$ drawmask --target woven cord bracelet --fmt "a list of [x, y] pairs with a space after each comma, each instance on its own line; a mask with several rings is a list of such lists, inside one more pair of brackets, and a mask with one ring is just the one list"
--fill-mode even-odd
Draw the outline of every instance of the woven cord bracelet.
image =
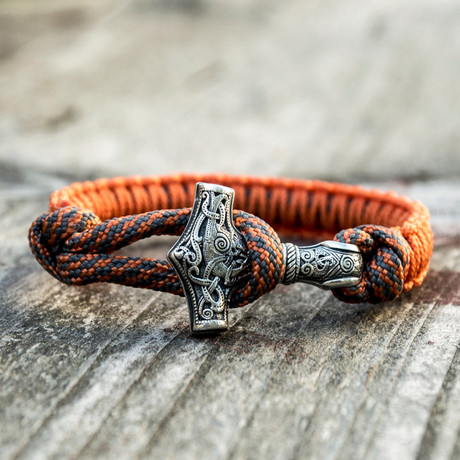
[[[30, 247], [38, 262], [53, 276], [64, 283], [81, 285], [98, 282], [108, 282], [168, 292], [186, 297], [189, 307], [192, 332], [213, 332], [227, 329], [227, 307], [238, 307], [251, 303], [280, 283], [289, 284], [300, 281], [331, 289], [336, 298], [351, 303], [389, 301], [422, 283], [427, 273], [433, 246], [433, 239], [428, 210], [421, 204], [390, 192], [386, 193], [354, 186], [317, 181], [221, 175], [182, 175], [101, 179], [92, 182], [76, 183], [51, 194], [49, 212], [34, 220], [29, 232]], [[114, 251], [151, 235], [181, 235], [168, 254], [168, 260], [111, 255]], [[277, 233], [297, 239], [334, 239], [311, 246], [300, 247], [291, 243], [282, 243]]]

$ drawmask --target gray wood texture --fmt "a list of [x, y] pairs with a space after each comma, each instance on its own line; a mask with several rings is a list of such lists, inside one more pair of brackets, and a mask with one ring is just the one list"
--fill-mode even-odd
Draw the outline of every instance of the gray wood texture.
[[[2, 0], [0, 12], [0, 459], [135, 458], [174, 459], [460, 459], [460, 51], [460, 5], [456, 0], [362, 1], [163, 0], [101, 1], [46, 0]], [[338, 302], [331, 294], [306, 285], [283, 286], [248, 307], [230, 313], [231, 329], [215, 338], [194, 338], [189, 335], [187, 309], [182, 299], [164, 294], [105, 284], [82, 287], [63, 286], [40, 268], [28, 250], [26, 236], [31, 220], [46, 210], [49, 192], [70, 182], [103, 176], [213, 170], [237, 173], [332, 179], [396, 191], [422, 201], [431, 209], [436, 248], [426, 283], [390, 304], [349, 306]], [[164, 255], [171, 244], [169, 237], [135, 244], [125, 253], [150, 256]]]

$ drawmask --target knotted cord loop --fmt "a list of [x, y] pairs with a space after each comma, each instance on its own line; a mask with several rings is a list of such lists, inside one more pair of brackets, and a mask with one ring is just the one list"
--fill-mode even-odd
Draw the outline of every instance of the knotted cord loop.
[[410, 247], [407, 241], [398, 232], [382, 226], [370, 225], [365, 225], [358, 227], [344, 230], [336, 235], [335, 240], [340, 242], [358, 245], [362, 253], [364, 262], [364, 269], [362, 279], [358, 285], [348, 288], [333, 289], [334, 295], [341, 300], [350, 303], [358, 303], [363, 302], [378, 303], [391, 300], [400, 295], [404, 287], [404, 283], [409, 272], [410, 252]]
[[58, 267], [58, 257], [62, 250], [68, 238], [77, 233], [93, 227], [100, 223], [100, 219], [90, 211], [85, 210], [70, 206], [66, 206], [53, 212], [43, 214], [34, 221], [29, 230], [29, 242], [31, 250], [39, 263], [51, 274], [61, 281], [66, 282], [60, 275]]
[[[164, 291], [183, 296], [183, 291], [176, 273], [168, 261], [145, 258], [114, 256], [109, 255], [114, 251], [141, 239], [155, 235], [178, 235], [183, 232], [190, 216], [191, 208], [157, 211], [107, 220], [103, 222], [92, 213], [75, 207], [65, 207], [56, 211], [45, 214], [36, 219], [29, 230], [29, 239], [32, 252], [43, 267], [56, 278], [64, 283], [80, 285], [103, 281]], [[241, 232], [248, 248], [248, 274], [243, 285], [236, 288], [233, 294], [233, 306], [242, 306], [255, 300], [275, 287], [280, 279], [283, 270], [281, 241], [273, 229], [261, 219], [247, 213], [235, 211], [234, 216], [236, 226]]]

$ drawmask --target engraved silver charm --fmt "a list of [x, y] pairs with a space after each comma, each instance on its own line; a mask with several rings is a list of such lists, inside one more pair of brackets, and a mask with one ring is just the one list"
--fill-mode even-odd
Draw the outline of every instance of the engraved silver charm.
[[196, 188], [195, 200], [192, 213], [184, 232], [168, 253], [168, 259], [175, 269], [181, 281], [188, 302], [191, 322], [191, 329], [193, 333], [222, 331], [228, 329], [228, 302], [230, 291], [235, 282], [242, 277], [247, 266], [246, 245], [243, 238], [233, 224], [233, 209], [234, 189], [214, 184], [197, 183]]
[[[209, 333], [228, 330], [228, 310], [231, 291], [237, 281], [250, 274], [247, 253], [248, 249], [242, 236], [233, 223], [233, 208], [234, 190], [227, 187], [199, 182], [196, 186], [195, 200], [191, 216], [183, 233], [167, 255], [182, 284], [189, 308], [191, 329], [192, 333]], [[300, 247], [290, 243], [283, 244], [283, 260], [285, 267], [282, 283], [287, 284], [302, 282], [311, 284], [327, 289], [352, 286], [358, 283], [362, 277], [363, 261], [360, 249], [356, 245], [330, 241], [326, 241], [312, 246]]]
[[332, 241], [327, 241], [311, 246], [300, 247], [290, 243], [283, 244], [285, 267], [284, 279], [282, 280], [283, 284], [291, 284], [297, 282], [312, 284], [321, 288], [330, 289], [341, 287], [349, 287], [359, 283], [362, 275], [363, 263], [361, 252], [356, 245], [343, 243]]

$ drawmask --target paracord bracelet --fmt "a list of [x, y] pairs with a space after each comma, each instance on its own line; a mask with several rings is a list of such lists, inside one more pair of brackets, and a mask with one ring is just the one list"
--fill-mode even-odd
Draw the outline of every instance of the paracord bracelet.
[[[354, 186], [316, 181], [238, 176], [177, 174], [179, 175], [101, 179], [92, 182], [76, 183], [51, 194], [49, 212], [34, 220], [29, 232], [30, 247], [37, 260], [48, 272], [64, 283], [81, 285], [97, 282], [108, 282], [163, 291], [186, 296], [189, 306], [192, 332], [212, 332], [227, 329], [227, 308], [246, 305], [273, 289], [279, 283], [289, 284], [300, 281], [331, 289], [338, 299], [351, 303], [388, 301], [421, 284], [427, 273], [433, 246], [433, 239], [428, 210], [421, 204], [390, 192], [386, 193]], [[181, 236], [168, 254], [168, 260], [110, 255], [116, 250], [146, 237], [165, 234]], [[334, 240], [304, 247], [281, 242], [275, 230], [289, 237], [302, 238], [330, 238], [335, 234]], [[252, 212], [233, 211], [233, 197], [237, 208]]]

